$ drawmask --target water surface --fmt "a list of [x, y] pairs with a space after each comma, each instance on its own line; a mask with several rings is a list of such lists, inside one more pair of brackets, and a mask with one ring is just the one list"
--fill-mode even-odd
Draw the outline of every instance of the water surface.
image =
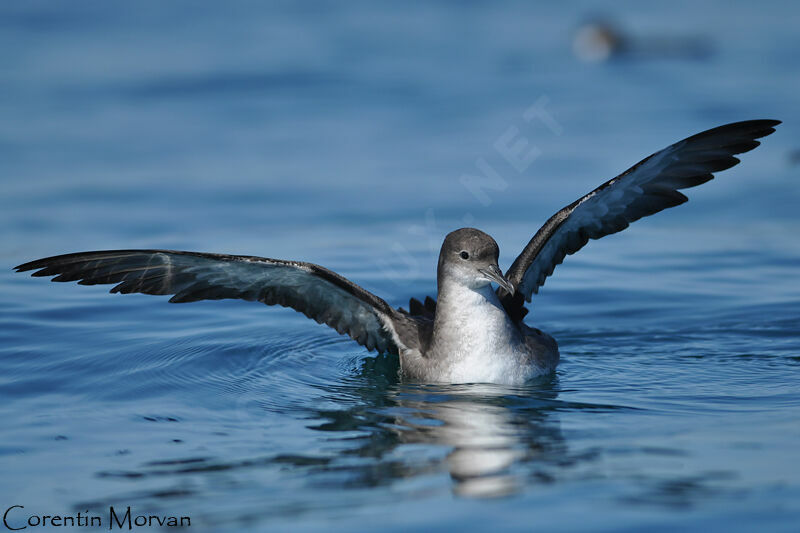
[[[308, 530], [507, 529], [796, 531], [800, 518], [800, 233], [798, 171], [789, 157], [797, 148], [798, 43], [794, 3], [711, 2], [701, 10], [684, 1], [653, 10], [628, 1], [611, 14], [641, 40], [653, 35], [702, 38], [711, 51], [702, 57], [639, 57], [586, 65], [571, 55], [571, 32], [597, 5], [535, 7], [524, 2], [403, 4], [337, 3], [216, 4], [139, 2], [124, 7], [87, 2], [4, 4], [0, 9], [0, 245], [0, 505], [24, 504], [27, 513], [52, 514], [130, 506], [141, 512], [192, 516], [193, 529]], [[690, 134], [725, 122], [769, 116], [786, 122], [741, 164], [694, 191], [688, 204], [643, 221], [568, 258], [536, 298], [528, 321], [559, 339], [563, 361], [556, 374], [521, 387], [406, 384], [396, 380], [397, 364], [285, 309], [231, 301], [170, 305], [159, 297], [107, 295], [106, 288], [55, 284], [11, 272], [12, 266], [38, 257], [90, 249], [163, 248], [250, 254], [320, 262], [397, 305], [435, 292], [435, 260], [444, 234], [468, 224], [495, 235], [506, 268], [548, 215], [653, 151]], [[498, 154], [495, 141], [508, 134], [524, 137], [537, 154], [526, 168], [516, 169]], [[478, 196], [461, 184], [461, 175], [479, 173], [481, 157], [499, 174], [499, 183]], [[546, 110], [549, 121], [522, 118], [534, 105]]]

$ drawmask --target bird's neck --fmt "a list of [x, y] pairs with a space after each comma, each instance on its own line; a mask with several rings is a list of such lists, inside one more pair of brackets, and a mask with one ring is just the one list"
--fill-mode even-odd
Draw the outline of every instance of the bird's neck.
[[471, 288], [458, 283], [445, 281], [439, 285], [438, 299], [434, 324], [434, 343], [443, 342], [450, 346], [459, 346], [466, 350], [486, 348], [486, 344], [508, 342], [509, 338], [515, 335], [516, 328], [508, 316], [495, 292], [489, 284], [479, 288]]

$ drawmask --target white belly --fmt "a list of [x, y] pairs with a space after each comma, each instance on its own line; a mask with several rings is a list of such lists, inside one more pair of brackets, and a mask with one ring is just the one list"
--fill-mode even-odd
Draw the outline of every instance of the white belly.
[[450, 305], [446, 302], [440, 302], [437, 306], [437, 313], [447, 313], [436, 318], [447, 318], [442, 323], [438, 323], [434, 336], [433, 349], [429, 357], [436, 359], [434, 380], [455, 383], [487, 382], [513, 385], [520, 384], [540, 373], [532, 359], [519, 329], [511, 322], [491, 288], [487, 286], [486, 290], [476, 291], [465, 289], [462, 294], [453, 294], [456, 305]]

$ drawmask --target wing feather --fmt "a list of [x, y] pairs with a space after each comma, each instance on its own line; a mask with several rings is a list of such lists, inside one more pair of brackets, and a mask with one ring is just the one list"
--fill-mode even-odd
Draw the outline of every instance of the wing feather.
[[112, 250], [69, 254], [40, 259], [15, 267], [18, 272], [34, 270], [33, 276], [55, 276], [52, 281], [64, 282], [75, 281], [83, 285], [112, 284], [111, 293], [141, 293], [155, 295], [171, 295], [170, 303], [182, 303], [202, 300], [239, 299], [293, 308], [319, 323], [324, 323], [342, 334], [346, 334], [370, 350], [394, 353], [407, 342], [413, 349], [417, 327], [413, 318], [389, 306], [385, 301], [334, 272], [314, 264], [257, 257], [162, 250]]
[[689, 199], [677, 190], [696, 186], [713, 179], [713, 173], [723, 171], [739, 163], [734, 155], [752, 150], [761, 144], [756, 139], [769, 135], [780, 122], [776, 120], [751, 120], [724, 125], [692, 136], [651, 155], [616, 177], [554, 214], [533, 237], [505, 275], [518, 288], [514, 297], [499, 289], [505, 306], [514, 317], [523, 312], [524, 300], [528, 302], [567, 255], [575, 253], [589, 241], [623, 230], [631, 223], [641, 218], [684, 203]]

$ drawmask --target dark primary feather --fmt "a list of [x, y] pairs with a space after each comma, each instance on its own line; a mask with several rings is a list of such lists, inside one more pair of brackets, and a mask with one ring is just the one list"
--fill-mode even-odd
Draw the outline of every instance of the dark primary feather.
[[728, 169], [740, 162], [734, 155], [750, 151], [760, 144], [756, 139], [769, 135], [780, 122], [776, 120], [752, 120], [728, 124], [694, 135], [649, 156], [618, 176], [554, 214], [534, 236], [509, 269], [506, 276], [516, 287], [516, 295], [512, 297], [500, 288], [504, 306], [514, 316], [524, 312], [524, 300], [529, 301], [565, 256], [576, 252], [590, 240], [621, 231], [638, 219], [685, 202], [689, 199], [677, 190], [699, 185], [713, 179], [712, 173]]
[[393, 327], [403, 340], [413, 344], [420, 335], [415, 319], [392, 308], [383, 300], [334, 272], [314, 264], [257, 257], [162, 250], [118, 250], [75, 253], [36, 260], [16, 267], [17, 272], [36, 270], [32, 276], [55, 276], [52, 281], [76, 281], [82, 285], [116, 284], [110, 292], [173, 295], [169, 301], [175, 303], [232, 298], [290, 307], [319, 322], [327, 324], [341, 334], [346, 334], [370, 350], [376, 349], [381, 352], [398, 353], [398, 346], [386, 327]]

